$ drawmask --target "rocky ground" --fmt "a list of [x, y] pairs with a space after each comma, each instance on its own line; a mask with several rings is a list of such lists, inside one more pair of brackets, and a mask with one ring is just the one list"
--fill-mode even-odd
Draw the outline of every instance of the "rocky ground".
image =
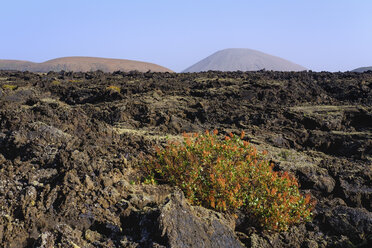
[[[189, 74], [161, 73], [58, 73], [38, 74], [2, 71], [0, 75], [0, 243], [2, 247], [275, 247], [372, 247], [372, 73], [317, 73], [309, 72], [287, 73], [276, 72], [226, 73], [213, 72]], [[248, 140], [260, 149], [266, 149], [277, 170], [288, 170], [296, 175], [304, 192], [310, 192], [318, 201], [312, 222], [295, 226], [286, 232], [278, 233], [262, 232], [249, 226], [241, 213], [237, 219], [233, 217], [189, 204], [180, 191], [167, 185], [154, 186], [140, 184], [139, 153], [151, 153], [155, 144], [165, 144], [166, 137], [179, 140], [181, 132], [200, 132], [206, 130], [218, 129], [221, 133], [246, 131]]]

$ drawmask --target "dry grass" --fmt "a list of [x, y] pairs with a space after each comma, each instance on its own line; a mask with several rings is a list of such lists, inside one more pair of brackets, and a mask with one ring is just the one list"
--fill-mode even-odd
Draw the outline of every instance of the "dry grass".
[[298, 112], [302, 112], [310, 114], [315, 113], [324, 113], [331, 114], [332, 112], [336, 113], [347, 110], [353, 110], [357, 108], [355, 106], [347, 105], [342, 106], [326, 105], [312, 105], [310, 106], [300, 106], [292, 107], [291, 110]]
[[159, 134], [155, 132], [144, 129], [139, 130], [139, 129], [124, 128], [119, 126], [115, 127], [114, 126], [114, 131], [118, 133], [119, 134], [128, 134], [130, 135], [142, 137], [147, 140], [166, 141], [170, 139], [175, 140], [182, 141], [182, 136], [180, 135], [165, 135]]

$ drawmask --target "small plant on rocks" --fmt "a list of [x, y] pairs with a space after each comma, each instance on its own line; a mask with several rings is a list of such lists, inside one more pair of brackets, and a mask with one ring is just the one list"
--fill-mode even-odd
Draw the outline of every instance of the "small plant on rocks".
[[53, 80], [51, 83], [51, 85], [56, 86], [61, 84], [61, 82], [57, 80]]
[[277, 231], [284, 231], [294, 224], [311, 220], [311, 212], [316, 202], [308, 195], [302, 195], [299, 191], [299, 186], [296, 178], [287, 172], [277, 172], [272, 169], [273, 165], [265, 158], [266, 151], [261, 153], [247, 141], [243, 140], [244, 132], [239, 136], [231, 134], [223, 139], [219, 139], [217, 129], [211, 133], [207, 131], [205, 134], [184, 134], [184, 139], [182, 143], [176, 142], [169, 142], [165, 148], [156, 148], [156, 154], [144, 163], [144, 168], [147, 176], [146, 183], [168, 183], [180, 187], [191, 204], [201, 205], [219, 211], [233, 213], [236, 209], [240, 209], [260, 228]]
[[122, 92], [121, 91], [120, 87], [112, 85], [111, 85], [106, 88], [109, 90], [110, 90], [114, 91], [118, 93]]
[[3, 87], [2, 88], [5, 90], [11, 90], [11, 91], [16, 89], [19, 87], [16, 85], [5, 84], [1, 86]]

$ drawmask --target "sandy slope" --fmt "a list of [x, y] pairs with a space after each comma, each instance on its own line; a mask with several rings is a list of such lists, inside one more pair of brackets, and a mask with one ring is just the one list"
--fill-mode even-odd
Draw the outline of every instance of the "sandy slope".
[[238, 48], [232, 48], [230, 49], [225, 49], [217, 52], [213, 54], [184, 70], [184, 72], [196, 72], [212, 70], [219, 71], [256, 71], [264, 69], [268, 70], [279, 71], [300, 71], [307, 70], [305, 67], [295, 64], [287, 60], [258, 51], [250, 49]]
[[105, 72], [122, 71], [129, 71], [136, 70], [142, 72], [150, 71], [157, 72], [173, 72], [169, 69], [155, 64], [144, 62], [131, 60], [117, 59], [102, 58], [92, 57], [63, 57], [61, 58], [54, 59], [41, 63], [35, 63], [26, 61], [10, 60], [0, 60], [0, 69], [7, 70], [14, 70], [27, 71], [38, 72], [61, 71], [61, 70], [68, 71], [72, 71], [76, 72], [81, 71], [83, 72], [101, 70]]
[[354, 72], [365, 72], [370, 70], [371, 72], [372, 70], [372, 66], [368, 66], [370, 67], [360, 67], [353, 70], [351, 71]]

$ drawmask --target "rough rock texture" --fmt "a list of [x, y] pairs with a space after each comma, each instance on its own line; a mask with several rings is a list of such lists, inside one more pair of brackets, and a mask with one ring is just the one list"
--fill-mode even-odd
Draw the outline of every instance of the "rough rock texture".
[[[74, 73], [68, 72], [41, 74], [2, 71], [0, 75], [0, 247], [203, 247], [323, 247], [372, 247], [372, 162], [372, 73], [321, 73], [305, 72], [293, 73], [279, 72], [221, 73], [214, 72], [191, 74], [120, 72], [108, 74], [102, 72]], [[288, 170], [297, 176], [303, 192], [310, 192], [318, 201], [312, 222], [291, 227], [287, 232], [277, 233], [262, 232], [253, 228], [244, 214], [237, 212], [237, 219], [199, 207], [190, 206], [176, 189], [166, 185], [141, 185], [140, 153], [152, 153], [154, 145], [164, 145], [166, 138], [179, 139], [182, 132], [196, 132], [216, 128], [224, 135], [229, 132], [239, 133], [244, 130], [249, 141], [260, 149], [268, 149], [268, 156], [275, 164], [274, 170]]]
[[222, 215], [200, 207], [195, 209], [195, 210], [186, 203], [182, 193], [177, 192], [171, 196], [169, 200], [161, 210], [160, 215], [160, 222], [163, 234], [165, 234], [169, 241], [169, 246], [174, 247], [244, 247], [238, 240], [230, 226], [235, 227], [234, 223], [229, 223]]

